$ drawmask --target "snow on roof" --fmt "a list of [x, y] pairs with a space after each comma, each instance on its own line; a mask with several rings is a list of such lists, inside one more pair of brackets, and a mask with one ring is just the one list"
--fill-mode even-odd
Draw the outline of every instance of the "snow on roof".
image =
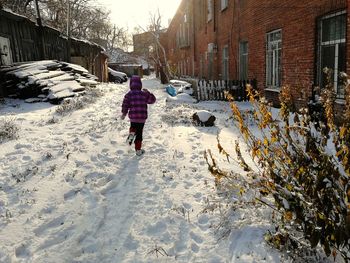
[[134, 65], [141, 66], [142, 66], [143, 69], [148, 69], [150, 66], [146, 59], [140, 56], [138, 56], [132, 55], [126, 52], [119, 48], [115, 48], [111, 53], [110, 51], [109, 58], [110, 63], [116, 63], [125, 65], [129, 65], [136, 66]]
[[4, 9], [0, 9], [0, 11], [2, 11], [9, 14], [10, 15], [16, 16], [16, 17], [25, 19], [31, 22], [35, 23], [35, 22], [31, 20], [27, 17], [23, 15], [16, 13], [10, 9], [8, 8], [2, 8]]
[[[7, 8], [2, 8], [4, 9], [0, 9], [0, 12], [4, 12], [6, 14], [14, 16], [18, 18], [21, 18], [33, 23], [37, 25], [36, 21], [33, 21], [29, 18], [23, 15], [13, 12], [11, 9]], [[104, 51], [106, 51], [104, 47], [96, 43], [85, 39], [81, 39], [73, 37], [70, 37], [71, 39], [79, 42], [83, 42], [89, 45], [95, 46], [98, 47]], [[44, 25], [44, 28], [47, 28], [52, 30], [57, 31], [57, 33], [61, 34], [60, 30], [58, 30], [58, 29], [48, 25]], [[62, 35], [59, 37], [62, 37], [64, 39], [68, 39], [67, 36]]]
[[69, 38], [75, 41], [86, 43], [86, 44], [95, 46], [100, 48], [104, 51], [106, 51], [105, 48], [100, 45], [96, 43], [85, 39], [80, 39], [75, 37], [71, 37]]

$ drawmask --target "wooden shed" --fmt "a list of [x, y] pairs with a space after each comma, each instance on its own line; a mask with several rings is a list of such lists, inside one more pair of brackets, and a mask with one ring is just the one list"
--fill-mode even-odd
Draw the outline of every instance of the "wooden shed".
[[107, 81], [108, 70], [107, 67], [107, 56], [103, 47], [88, 41], [71, 38], [70, 41], [57, 30], [46, 26], [40, 27], [33, 21], [24, 16], [12, 12], [8, 10], [0, 10], [0, 65], [9, 65], [16, 62], [21, 62], [43, 60], [56, 60], [70, 62], [78, 64], [89, 70], [89, 72], [97, 76], [100, 81]]

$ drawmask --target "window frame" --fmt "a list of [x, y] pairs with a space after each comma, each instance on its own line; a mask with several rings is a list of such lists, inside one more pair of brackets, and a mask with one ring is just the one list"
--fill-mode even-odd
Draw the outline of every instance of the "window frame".
[[[335, 40], [323, 41], [323, 22], [328, 19], [348, 14], [346, 10], [340, 10], [342, 11], [335, 12], [321, 17], [318, 22], [318, 28], [319, 26], [318, 35], [318, 46], [319, 46], [317, 54], [317, 81], [319, 86], [322, 87], [323, 83], [322, 84], [323, 78], [323, 70], [322, 66], [323, 62], [322, 55], [323, 47], [335, 47], [334, 60], [334, 65], [333, 80], [334, 92], [336, 93], [337, 99], [345, 99], [345, 94], [338, 94], [339, 90], [338, 75], [339, 71], [338, 67], [339, 59], [339, 48], [341, 44], [345, 44], [346, 47], [347, 39], [346, 33], [347, 29], [345, 29], [345, 33], [344, 38], [337, 39]], [[345, 27], [347, 27], [346, 19], [345, 21]]]
[[[240, 80], [247, 80], [248, 78], [248, 64], [249, 46], [248, 41], [240, 41], [239, 44], [239, 76]], [[245, 61], [244, 61], [246, 65], [245, 67], [246, 71], [244, 75], [246, 75], [245, 77], [241, 76], [243, 75], [242, 66], [243, 60], [242, 62], [242, 57], [245, 57]], [[242, 53], [242, 49], [244, 43], [246, 46], [246, 52], [244, 53]]]
[[230, 0], [221, 0], [220, 3], [220, 10], [223, 11], [228, 8], [228, 1]]
[[208, 23], [213, 20], [213, 14], [214, 16], [213, 11], [213, 0], [207, 0], [207, 21]]
[[[282, 43], [283, 37], [282, 33], [283, 33], [282, 29], [277, 29], [266, 33], [266, 84], [267, 88], [278, 90], [282, 89], [281, 88], [282, 78]], [[270, 41], [270, 39], [275, 33], [280, 33], [280, 39]], [[272, 55], [272, 65], [270, 65], [270, 60], [270, 55]], [[271, 48], [269, 47], [274, 45], [278, 47], [276, 48]], [[270, 72], [270, 69], [272, 69], [272, 72]]]
[[222, 79], [225, 80], [229, 80], [229, 47], [230, 46], [226, 45], [222, 48]]

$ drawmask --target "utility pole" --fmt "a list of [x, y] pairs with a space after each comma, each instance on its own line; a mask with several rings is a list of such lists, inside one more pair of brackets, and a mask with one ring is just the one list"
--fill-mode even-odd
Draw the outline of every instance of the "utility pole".
[[41, 17], [40, 12], [38, 1], [39, 0], [35, 0], [35, 3], [37, 15], [38, 33], [39, 43], [39, 47], [40, 59], [45, 59], [44, 39], [43, 32], [43, 28], [42, 21]]
[[71, 39], [70, 19], [71, 14], [70, 13], [70, 0], [67, 0], [67, 59], [68, 61], [66, 62], [71, 62]]

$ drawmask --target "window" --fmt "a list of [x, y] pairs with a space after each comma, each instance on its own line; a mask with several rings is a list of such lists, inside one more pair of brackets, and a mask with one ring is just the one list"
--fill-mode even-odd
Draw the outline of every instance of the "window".
[[213, 18], [213, 0], [207, 0], [207, 9], [208, 11], [207, 16], [207, 20], [208, 22], [212, 20]]
[[281, 30], [277, 30], [267, 34], [266, 55], [266, 85], [270, 88], [280, 88], [281, 82], [281, 61], [282, 39], [282, 32]]
[[248, 78], [248, 42], [244, 41], [241, 41], [239, 45], [239, 74], [240, 80], [247, 80]]
[[229, 52], [228, 46], [225, 46], [222, 51], [222, 79], [224, 80], [228, 80], [229, 78], [229, 57], [228, 50]]
[[346, 11], [340, 12], [323, 17], [320, 21], [319, 26], [319, 43], [318, 66], [318, 81], [320, 86], [323, 87], [326, 85], [327, 76], [323, 73], [323, 69], [327, 67], [327, 68], [331, 69], [331, 79], [333, 82], [334, 88], [338, 98], [344, 98], [345, 94], [344, 86], [340, 81], [340, 73], [346, 71]]
[[221, 11], [227, 8], [228, 4], [228, 0], [221, 0]]

